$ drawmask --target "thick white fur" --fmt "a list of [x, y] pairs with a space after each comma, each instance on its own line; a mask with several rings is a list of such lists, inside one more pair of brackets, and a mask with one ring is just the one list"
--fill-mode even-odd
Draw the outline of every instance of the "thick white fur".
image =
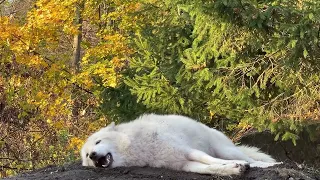
[[[114, 161], [110, 168], [121, 166], [141, 166], [162, 167], [177, 170], [206, 174], [213, 174], [226, 175], [239, 174], [243, 172], [248, 164], [252, 167], [265, 167], [272, 166], [278, 163], [270, 156], [261, 152], [256, 147], [240, 146], [235, 146], [231, 140], [221, 132], [187, 117], [176, 115], [162, 115], [148, 114], [142, 116], [131, 122], [117, 125], [113, 123], [106, 127], [91, 135], [83, 146], [81, 152], [82, 162], [83, 166], [94, 166], [93, 162], [85, 155], [94, 152], [104, 156], [108, 153], [112, 154]], [[95, 145], [100, 139], [100, 143]]]

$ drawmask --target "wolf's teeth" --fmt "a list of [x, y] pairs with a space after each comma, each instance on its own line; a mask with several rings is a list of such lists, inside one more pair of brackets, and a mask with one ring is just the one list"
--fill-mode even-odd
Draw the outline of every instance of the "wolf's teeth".
[[102, 165], [103, 168], [104, 166], [104, 168], [108, 166], [106, 165]]

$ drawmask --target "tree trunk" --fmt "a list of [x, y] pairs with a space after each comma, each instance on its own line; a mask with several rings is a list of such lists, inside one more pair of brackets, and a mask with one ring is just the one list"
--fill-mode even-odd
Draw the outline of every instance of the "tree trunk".
[[[78, 3], [76, 8], [75, 21], [75, 25], [78, 26], [78, 32], [75, 36], [74, 34], [73, 53], [72, 66], [72, 70], [75, 76], [79, 71], [80, 67], [81, 54], [81, 50], [82, 32], [82, 22], [83, 22], [82, 18], [81, 13], [84, 7], [84, 3], [83, 1], [79, 3]], [[73, 118], [77, 118], [79, 114], [80, 104], [79, 97], [77, 89], [78, 88], [74, 86], [72, 92], [73, 105], [72, 110], [72, 114]]]

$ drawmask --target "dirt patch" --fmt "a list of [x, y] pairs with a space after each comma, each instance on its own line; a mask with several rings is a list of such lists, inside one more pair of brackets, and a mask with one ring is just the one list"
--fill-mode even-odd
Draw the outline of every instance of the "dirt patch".
[[124, 180], [149, 179], [149, 180], [168, 179], [191, 180], [211, 180], [215, 179], [226, 180], [237, 179], [241, 180], [248, 179], [252, 180], [256, 179], [273, 180], [302, 180], [300, 179], [309, 180], [320, 180], [320, 172], [314, 169], [292, 163], [285, 162], [284, 164], [264, 169], [258, 168], [252, 168], [240, 176], [231, 176], [225, 177], [210, 175], [203, 175], [192, 173], [174, 171], [162, 168], [135, 167], [107, 169], [87, 167], [82, 167], [80, 161], [72, 164], [68, 164], [60, 167], [48, 167], [31, 172], [22, 174], [18, 176], [9, 178], [5, 178], [5, 180], [54, 180], [58, 179], [65, 180], [105, 180], [103, 179]]

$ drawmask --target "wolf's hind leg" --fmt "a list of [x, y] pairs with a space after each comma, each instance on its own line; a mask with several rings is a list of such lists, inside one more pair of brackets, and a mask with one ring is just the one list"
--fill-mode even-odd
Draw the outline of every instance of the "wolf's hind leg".
[[214, 174], [226, 176], [229, 175], [237, 175], [242, 173], [247, 169], [243, 166], [238, 164], [211, 164], [211, 165], [200, 163], [202, 162], [191, 161], [187, 161], [183, 167], [182, 170], [188, 172], [192, 172], [202, 174]]
[[242, 160], [227, 160], [213, 157], [205, 153], [205, 152], [194, 149], [190, 151], [187, 156], [187, 159], [191, 161], [195, 161], [210, 165], [213, 164], [236, 164], [244, 166], [248, 166], [250, 164], [246, 161]]
[[[219, 158], [228, 159], [233, 159], [242, 160], [246, 161], [250, 163], [250, 167], [257, 167], [264, 168], [272, 166], [279, 164], [281, 164], [281, 162], [268, 162], [258, 161], [251, 158], [246, 154], [242, 152], [239, 148], [235, 147], [228, 147], [226, 148], [222, 148], [217, 151], [216, 152], [216, 153]], [[256, 152], [251, 152], [254, 153], [258, 153]]]

